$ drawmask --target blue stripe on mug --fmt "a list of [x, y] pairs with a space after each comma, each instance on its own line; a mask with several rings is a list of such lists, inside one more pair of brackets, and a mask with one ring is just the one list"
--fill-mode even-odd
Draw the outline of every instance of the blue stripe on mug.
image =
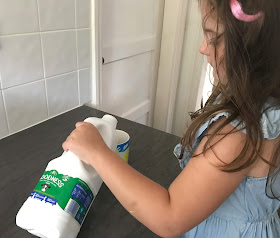
[[127, 150], [129, 146], [129, 141], [126, 142], [122, 144], [118, 145], [117, 144], [117, 148], [118, 152], [123, 152]]

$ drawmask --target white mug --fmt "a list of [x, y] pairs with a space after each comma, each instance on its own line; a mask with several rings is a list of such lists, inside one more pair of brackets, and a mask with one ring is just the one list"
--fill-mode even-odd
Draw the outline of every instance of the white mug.
[[117, 148], [116, 153], [126, 162], [128, 162], [129, 150], [129, 142], [130, 138], [129, 134], [124, 131], [120, 130], [116, 130], [117, 138]]

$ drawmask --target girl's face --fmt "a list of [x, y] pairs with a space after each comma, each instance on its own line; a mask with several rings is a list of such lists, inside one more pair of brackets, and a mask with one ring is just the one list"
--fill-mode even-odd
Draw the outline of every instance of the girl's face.
[[[224, 28], [222, 24], [217, 25], [217, 17], [215, 11], [208, 16], [206, 15], [210, 13], [210, 8], [206, 1], [201, 1], [201, 10], [202, 22], [204, 22], [203, 27], [204, 35], [204, 39], [199, 49], [199, 52], [207, 57], [208, 62], [213, 68], [213, 76], [215, 80], [214, 84], [216, 84], [219, 79], [221, 83], [225, 83], [225, 66], [223, 58], [224, 50], [224, 41], [223, 34]], [[216, 49], [216, 57], [215, 54], [215, 47]], [[206, 16], [206, 22], [204, 20]]]

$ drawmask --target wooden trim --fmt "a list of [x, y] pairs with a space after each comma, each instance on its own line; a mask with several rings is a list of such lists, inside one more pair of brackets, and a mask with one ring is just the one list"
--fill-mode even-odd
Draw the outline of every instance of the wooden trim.
[[199, 53], [199, 47], [203, 40], [203, 32], [201, 28], [201, 18], [198, 7], [198, 4], [196, 0], [190, 0], [189, 3], [187, 15], [186, 30], [184, 42], [185, 46], [184, 47], [182, 61], [182, 66], [178, 90], [178, 96], [176, 101], [176, 105], [174, 113], [174, 118], [173, 122], [172, 133], [178, 136], [183, 136], [183, 134], [186, 130], [188, 125], [190, 125], [191, 121], [189, 114], [197, 109], [198, 99], [199, 97], [201, 99], [202, 94], [199, 95], [201, 87], [204, 83], [205, 79], [202, 80], [203, 66], [205, 60], [203, 56]]
[[154, 117], [154, 127], [156, 128], [170, 133], [172, 128], [173, 118], [175, 105], [177, 86], [178, 86], [179, 74], [181, 63], [182, 51], [184, 43], [185, 28], [187, 13], [188, 1], [182, 0], [165, 0], [165, 5], [163, 27], [161, 50], [159, 67], [158, 80]]
[[100, 44], [101, 40], [100, 35], [100, 20], [101, 22], [100, 13], [101, 13], [100, 8], [101, 3], [99, 2], [102, 0], [94, 0], [96, 1], [91, 1], [91, 29], [92, 27], [91, 36], [91, 43], [92, 41], [91, 50], [92, 74], [92, 101], [90, 104], [96, 108], [99, 109], [101, 103], [100, 100], [101, 96], [100, 94], [102, 93], [100, 89], [101, 87], [101, 80], [100, 80], [102, 72], [101, 68], [102, 66], [101, 57]]
[[173, 57], [174, 57], [171, 74], [171, 83], [168, 110], [167, 116], [166, 131], [167, 132], [171, 133], [173, 121], [175, 105], [176, 97], [177, 93], [177, 89], [179, 78], [179, 73], [181, 66], [181, 61], [184, 43], [185, 29], [186, 23], [187, 11], [188, 1], [182, 0], [181, 0], [179, 9], [180, 9], [177, 20], [178, 24], [177, 25], [175, 42], [175, 49]]
[[147, 125], [151, 127], [153, 126], [154, 117], [155, 105], [157, 88], [158, 80], [159, 67], [160, 57], [161, 48], [162, 32], [163, 28], [164, 10], [165, 0], [157, 0], [157, 6], [155, 14], [157, 20], [156, 29], [156, 48], [154, 52], [153, 51], [152, 59], [154, 63], [153, 67], [151, 67], [150, 78], [151, 78], [150, 83], [150, 87], [149, 96], [151, 101], [151, 105], [150, 112], [148, 116], [148, 121]]

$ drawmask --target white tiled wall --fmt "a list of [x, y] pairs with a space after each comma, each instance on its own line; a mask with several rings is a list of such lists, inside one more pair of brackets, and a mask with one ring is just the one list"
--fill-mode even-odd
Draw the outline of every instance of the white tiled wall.
[[91, 101], [91, 22], [90, 18], [91, 0], [0, 0], [0, 123], [0, 139], [57, 115]]

